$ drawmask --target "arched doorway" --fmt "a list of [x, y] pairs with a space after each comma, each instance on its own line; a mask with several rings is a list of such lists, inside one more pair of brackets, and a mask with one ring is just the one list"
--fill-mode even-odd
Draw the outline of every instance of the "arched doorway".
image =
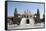
[[29, 24], [30, 23], [28, 17], [27, 15], [26, 24]]

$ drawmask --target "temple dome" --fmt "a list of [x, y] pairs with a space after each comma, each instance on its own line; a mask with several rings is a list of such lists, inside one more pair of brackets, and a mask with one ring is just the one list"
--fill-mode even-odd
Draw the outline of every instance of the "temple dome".
[[27, 16], [31, 16], [32, 15], [30, 11], [29, 10], [25, 10], [27, 11], [24, 11], [24, 15]]

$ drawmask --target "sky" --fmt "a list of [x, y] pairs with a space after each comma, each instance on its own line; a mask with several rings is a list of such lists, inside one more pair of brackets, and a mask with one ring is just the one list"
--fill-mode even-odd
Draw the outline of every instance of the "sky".
[[23, 14], [23, 13], [25, 10], [29, 10], [31, 13], [32, 14], [36, 13], [38, 8], [39, 10], [41, 18], [42, 17], [44, 13], [44, 4], [40, 4], [34, 3], [27, 3], [15, 2], [8, 2], [8, 13], [7, 11], [9, 17], [10, 16], [14, 16], [14, 12], [16, 7], [17, 8], [18, 13]]

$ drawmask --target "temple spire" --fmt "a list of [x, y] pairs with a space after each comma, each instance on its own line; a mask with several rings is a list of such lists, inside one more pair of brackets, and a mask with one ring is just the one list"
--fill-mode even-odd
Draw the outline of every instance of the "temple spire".
[[14, 17], [17, 13], [17, 8], [15, 8], [14, 15]]
[[40, 13], [38, 8], [37, 10], [37, 18], [41, 19], [40, 18]]

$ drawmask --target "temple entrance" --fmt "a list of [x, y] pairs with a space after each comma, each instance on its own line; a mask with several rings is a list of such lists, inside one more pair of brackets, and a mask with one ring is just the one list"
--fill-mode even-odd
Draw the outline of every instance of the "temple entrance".
[[29, 19], [27, 19], [26, 22], [26, 24], [29, 24]]
[[29, 24], [29, 20], [27, 15], [26, 25], [27, 24]]

